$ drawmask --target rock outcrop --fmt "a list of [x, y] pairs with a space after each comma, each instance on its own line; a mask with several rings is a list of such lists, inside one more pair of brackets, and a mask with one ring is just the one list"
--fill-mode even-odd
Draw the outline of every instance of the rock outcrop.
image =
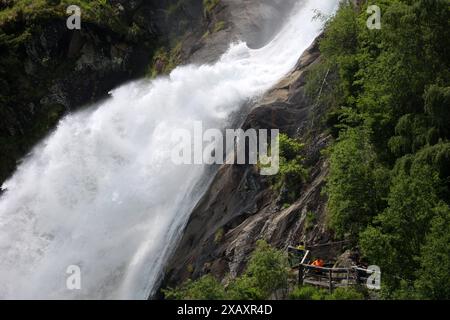
[[[178, 285], [189, 278], [197, 278], [207, 273], [211, 273], [224, 281], [229, 276], [234, 277], [242, 272], [250, 255], [259, 239], [264, 239], [280, 249], [304, 241], [311, 245], [328, 242], [331, 236], [325, 228], [325, 208], [326, 200], [321, 193], [328, 170], [328, 165], [320, 152], [328, 145], [330, 138], [327, 134], [322, 133], [319, 125], [311, 125], [311, 115], [316, 113], [314, 101], [308, 98], [305, 92], [305, 77], [309, 69], [320, 60], [320, 55], [316, 41], [301, 57], [295, 69], [263, 98], [260, 103], [253, 107], [242, 128], [277, 128], [292, 137], [297, 137], [306, 142], [305, 163], [310, 169], [310, 176], [308, 182], [304, 184], [300, 198], [286, 209], [277, 201], [278, 195], [272, 188], [267, 178], [259, 175], [254, 166], [223, 166], [218, 172], [209, 189], [192, 214], [182, 238], [167, 267], [163, 286], [171, 286]], [[311, 215], [313, 215], [314, 223], [310, 224]]]
[[220, 55], [226, 51], [231, 43], [237, 41], [245, 41], [249, 47], [254, 48], [261, 47], [277, 34], [289, 12], [298, 0], [221, 0], [211, 13], [209, 13], [205, 20], [205, 27], [207, 31], [204, 36], [198, 39], [198, 35], [194, 35], [195, 39], [191, 39], [186, 54], [186, 61], [196, 63], [210, 63], [215, 62]]

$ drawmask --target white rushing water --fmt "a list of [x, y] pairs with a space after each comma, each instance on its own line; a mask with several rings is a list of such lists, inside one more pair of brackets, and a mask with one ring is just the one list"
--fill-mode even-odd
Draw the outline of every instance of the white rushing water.
[[[223, 128], [230, 114], [238, 110], [245, 102], [262, 94], [293, 68], [302, 52], [308, 47], [320, 32], [321, 22], [312, 20], [314, 8], [330, 15], [335, 9], [339, 0], [304, 0], [297, 8], [277, 37], [261, 49], [251, 50], [243, 43], [233, 44], [215, 65], [190, 65], [177, 68], [168, 76], [151, 81], [139, 81], [114, 90], [108, 100], [77, 113], [65, 117], [51, 135], [33, 150], [14, 175], [4, 186], [7, 190], [0, 200], [0, 298], [40, 299], [145, 299], [152, 290], [167, 258], [168, 249], [176, 245], [180, 230], [188, 220], [190, 212], [207, 186], [203, 182], [195, 191], [206, 169], [202, 166], [175, 166], [170, 160], [172, 144], [171, 137], [173, 130], [183, 128], [192, 129], [194, 121], [201, 121], [208, 127]], [[81, 267], [81, 290], [68, 290], [66, 286], [67, 269], [71, 264]]]

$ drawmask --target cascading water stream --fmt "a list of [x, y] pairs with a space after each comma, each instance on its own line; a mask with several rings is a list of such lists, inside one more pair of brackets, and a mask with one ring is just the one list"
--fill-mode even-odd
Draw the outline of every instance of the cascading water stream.
[[[114, 90], [107, 101], [64, 118], [53, 133], [34, 149], [4, 186], [6, 190], [0, 200], [0, 298], [83, 299], [145, 299], [153, 289], [165, 263], [169, 248], [175, 246], [179, 233], [206, 187], [194, 188], [200, 183], [206, 166], [177, 166], [171, 162], [172, 132], [183, 127], [191, 131], [195, 121], [202, 121], [206, 127], [223, 129], [230, 114], [237, 111], [245, 102], [262, 94], [293, 68], [298, 58], [320, 32], [321, 22], [312, 21], [315, 9], [330, 15], [336, 8], [338, 0], [306, 0], [301, 2], [277, 37], [263, 48], [251, 51], [244, 42], [235, 44], [213, 65], [190, 65], [177, 68], [169, 76], [150, 81], [139, 81]], [[81, 290], [68, 290], [66, 286], [67, 269], [71, 264], [81, 267]]]

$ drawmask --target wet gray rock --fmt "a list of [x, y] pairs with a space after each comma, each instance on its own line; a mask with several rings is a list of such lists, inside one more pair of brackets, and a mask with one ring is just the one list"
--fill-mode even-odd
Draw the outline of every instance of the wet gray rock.
[[[258, 48], [263, 46], [271, 40], [278, 32], [294, 4], [302, 0], [221, 0], [220, 4], [216, 7], [212, 14], [205, 20], [206, 28], [211, 34], [199, 40], [197, 35], [195, 41], [187, 46], [189, 49], [186, 53], [186, 61], [193, 63], [212, 63], [229, 48], [230, 43], [238, 41], [245, 41], [250, 48]], [[220, 22], [225, 22], [225, 29], [213, 33], [216, 24]]]

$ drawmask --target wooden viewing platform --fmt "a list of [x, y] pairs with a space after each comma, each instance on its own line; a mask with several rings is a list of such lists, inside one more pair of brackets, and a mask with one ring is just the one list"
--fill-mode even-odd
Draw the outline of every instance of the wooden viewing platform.
[[[306, 284], [326, 288], [331, 292], [336, 288], [361, 285], [365, 285], [369, 276], [374, 272], [372, 271], [354, 266], [347, 268], [335, 268], [314, 266], [309, 264], [310, 251], [306, 250], [299, 264], [293, 265], [291, 269], [298, 270], [298, 283], [303, 285]], [[298, 249], [292, 248], [288, 248], [291, 252]]]

